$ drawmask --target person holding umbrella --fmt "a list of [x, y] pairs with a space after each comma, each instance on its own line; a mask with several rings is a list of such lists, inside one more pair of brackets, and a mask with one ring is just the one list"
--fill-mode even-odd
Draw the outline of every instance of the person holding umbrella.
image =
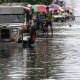
[[27, 45], [32, 46], [30, 45], [34, 44], [36, 37], [36, 32], [35, 25], [33, 17], [33, 15], [32, 15], [29, 22], [29, 27], [30, 29], [29, 34], [30, 32], [29, 44]]
[[48, 34], [48, 27], [50, 26], [52, 34], [53, 34], [52, 21], [52, 16], [50, 12], [49, 11], [46, 15], [45, 19], [46, 21], [46, 29]]

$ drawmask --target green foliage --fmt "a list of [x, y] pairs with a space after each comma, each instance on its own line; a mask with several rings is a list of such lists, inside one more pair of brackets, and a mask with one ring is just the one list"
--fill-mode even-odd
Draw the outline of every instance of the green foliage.
[[[27, 0], [24, 2], [27, 2], [31, 4], [37, 4], [38, 3], [43, 4], [48, 0]], [[22, 0], [22, 1], [23, 1], [24, 0]]]
[[47, 1], [45, 0], [41, 0], [41, 3], [45, 3]]
[[0, 0], [0, 3], [9, 2], [26, 2], [31, 4], [35, 4], [40, 3], [44, 4], [47, 0]]

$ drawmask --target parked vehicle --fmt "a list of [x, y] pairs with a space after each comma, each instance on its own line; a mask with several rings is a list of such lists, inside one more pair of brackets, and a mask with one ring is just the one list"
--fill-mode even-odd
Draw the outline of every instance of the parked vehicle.
[[[25, 40], [27, 41], [28, 41], [30, 37], [29, 30], [28, 32], [29, 21], [29, 17], [31, 13], [32, 15], [31, 10], [31, 9], [23, 5], [22, 6], [20, 5], [13, 5], [13, 3], [9, 4], [10, 3], [6, 3], [6, 5], [2, 4], [0, 6], [0, 41], [4, 41], [15, 42], [24, 42], [24, 38], [25, 39], [24, 37], [26, 37], [29, 38]], [[24, 46], [24, 43], [23, 44]]]
[[53, 22], [57, 22], [61, 21], [61, 22], [65, 21], [65, 18], [61, 15], [53, 15]]
[[75, 15], [74, 17], [73, 13], [68, 14], [67, 12], [62, 12], [62, 13], [57, 15], [53, 15], [53, 21], [56, 22], [62, 21], [61, 22], [72, 20], [75, 20]]

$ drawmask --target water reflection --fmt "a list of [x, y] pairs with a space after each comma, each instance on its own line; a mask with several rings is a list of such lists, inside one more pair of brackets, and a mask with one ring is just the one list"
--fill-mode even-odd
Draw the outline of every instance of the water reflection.
[[[51, 71], [50, 72], [51, 76], [49, 78], [57, 80], [79, 80], [80, 78], [79, 76], [80, 74], [79, 66], [80, 62], [79, 63], [80, 59], [79, 57], [80, 55], [79, 56], [80, 50], [79, 51], [80, 44], [80, 35], [79, 37], [80, 33], [80, 24], [76, 25], [78, 24], [73, 25], [75, 24], [72, 24], [72, 27], [66, 26], [67, 27], [63, 26], [65, 27], [61, 26], [56, 27], [58, 28], [55, 27], [56, 31], [54, 32], [53, 41], [53, 52], [52, 59], [53, 59], [52, 61], [53, 67]], [[59, 32], [58, 30], [59, 28]]]
[[4, 45], [4, 47], [0, 46], [0, 57], [4, 57], [5, 58], [10, 57], [10, 50], [8, 46], [5, 47]]
[[54, 31], [53, 37], [49, 36], [46, 37], [45, 35], [41, 37], [40, 35], [39, 39], [38, 37], [34, 45], [34, 47], [29, 48], [27, 47], [23, 49], [22, 47], [19, 47], [20, 45], [17, 47], [11, 47], [11, 45], [0, 45], [0, 79], [3, 80], [43, 80], [47, 79], [60, 80], [80, 80], [80, 76], [79, 78], [80, 72], [80, 53], [79, 55], [80, 51], [80, 25], [75, 24], [72, 24], [72, 27], [67, 26], [69, 25], [59, 26], [54, 26]]
[[[23, 64], [22, 59], [22, 47], [19, 47], [11, 46], [11, 44], [3, 42], [2, 44], [1, 42], [0, 49], [0, 79], [3, 80], [16, 80], [14, 79], [19, 80], [20, 80], [19, 77], [21, 77], [23, 73], [22, 74], [23, 69], [22, 71], [23, 67], [22, 62]], [[20, 45], [19, 44], [19, 46], [20, 46]], [[22, 73], [19, 73], [20, 72]]]
[[51, 43], [49, 45], [49, 42], [53, 42], [52, 41], [52, 39], [46, 39], [48, 38], [44, 39], [41, 39], [37, 41], [34, 48], [29, 48], [26, 50], [25, 48], [25, 51], [28, 51], [26, 52], [27, 54], [27, 67], [26, 65], [27, 69], [26, 68], [27, 71], [26, 76], [27, 74], [26, 79], [29, 80], [38, 80], [46, 78], [50, 77], [49, 76], [49, 69], [50, 69], [52, 68], [48, 66], [50, 66], [50, 61], [48, 61], [52, 59], [49, 59], [51, 54], [50, 55], [49, 52], [52, 53], [50, 51], [50, 49], [48, 53], [48, 46], [49, 47], [53, 46], [52, 45]]

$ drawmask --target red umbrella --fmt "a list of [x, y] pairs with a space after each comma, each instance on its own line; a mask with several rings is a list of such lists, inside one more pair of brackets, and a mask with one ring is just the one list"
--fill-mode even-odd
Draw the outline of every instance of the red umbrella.
[[38, 12], [47, 12], [46, 8], [47, 7], [43, 5], [39, 5], [37, 8]]
[[47, 12], [46, 7], [45, 5], [33, 5], [32, 7], [35, 12], [45, 12], [46, 13]]

